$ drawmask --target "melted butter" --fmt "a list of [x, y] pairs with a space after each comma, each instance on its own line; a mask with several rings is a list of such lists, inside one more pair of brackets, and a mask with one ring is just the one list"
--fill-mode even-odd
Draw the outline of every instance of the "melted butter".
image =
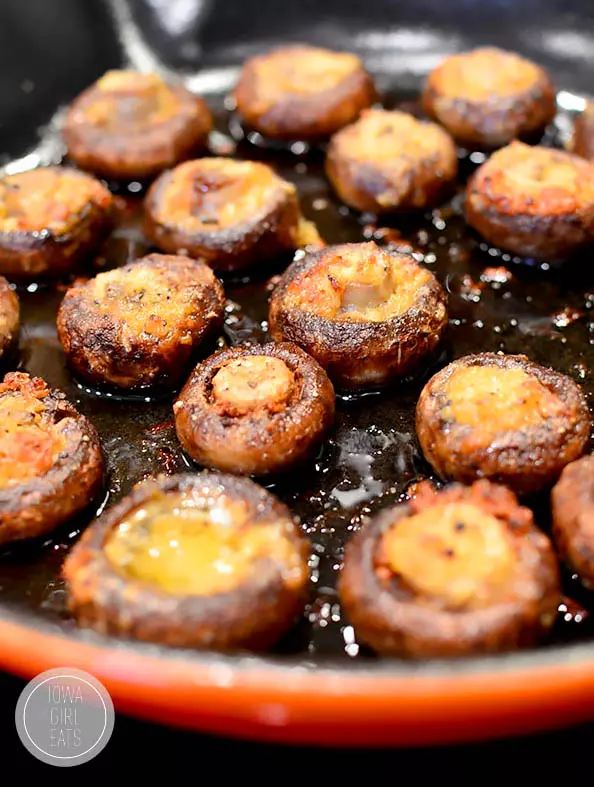
[[249, 356], [231, 361], [216, 372], [212, 382], [212, 393], [215, 403], [228, 415], [244, 415], [262, 408], [275, 412], [284, 409], [295, 387], [295, 379], [293, 373], [281, 359], [268, 356]]
[[44, 417], [46, 410], [43, 400], [24, 393], [8, 393], [0, 397], [0, 488], [6, 488], [39, 477], [51, 469], [59, 453], [63, 450], [65, 443], [63, 435]]
[[102, 185], [65, 168], [58, 170], [49, 168], [41, 168], [5, 177], [0, 182], [0, 231], [7, 232], [25, 231], [34, 232], [49, 230], [55, 234], [65, 234], [90, 202], [96, 199], [101, 201], [105, 192]]
[[158, 221], [164, 224], [173, 224], [190, 231], [212, 232], [244, 222], [253, 220], [264, 213], [268, 213], [278, 202], [279, 194], [295, 195], [295, 187], [278, 177], [266, 166], [258, 163], [212, 158], [187, 162], [174, 169], [166, 187], [162, 192], [155, 212]]
[[200, 505], [192, 496], [181, 494], [163, 494], [133, 512], [110, 533], [104, 545], [105, 554], [112, 565], [129, 577], [152, 584], [173, 595], [213, 595], [234, 590], [254, 575], [259, 561], [269, 558], [279, 564], [287, 584], [302, 581], [304, 570], [300, 556], [285, 532], [285, 522], [255, 524], [249, 523], [247, 505], [220, 497], [206, 505]]
[[518, 368], [503, 368], [491, 366], [472, 366], [455, 370], [445, 387], [444, 394], [450, 402], [442, 409], [442, 417], [473, 428], [473, 434], [467, 439], [479, 445], [491, 442], [498, 434], [508, 431], [521, 431], [557, 415], [563, 411], [563, 402], [533, 376]]
[[338, 250], [335, 258], [324, 255], [315, 266], [292, 282], [288, 290], [289, 303], [294, 306], [326, 318], [339, 320], [380, 322], [401, 315], [413, 306], [418, 297], [419, 290], [430, 278], [430, 274], [411, 260], [391, 255], [378, 248], [375, 244], [370, 243], [351, 248], [345, 246]]
[[464, 607], [479, 608], [507, 598], [517, 562], [515, 553], [504, 523], [467, 502], [432, 506], [419, 513], [400, 521], [384, 535], [380, 548], [380, 561], [399, 576], [417, 593], [430, 599], [439, 599], [452, 609]]

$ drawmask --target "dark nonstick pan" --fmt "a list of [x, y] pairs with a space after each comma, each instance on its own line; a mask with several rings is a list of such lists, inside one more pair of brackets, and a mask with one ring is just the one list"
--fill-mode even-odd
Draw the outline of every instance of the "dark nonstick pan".
[[[303, 41], [358, 52], [377, 78], [386, 105], [417, 111], [418, 89], [424, 74], [448, 53], [488, 43], [521, 52], [549, 69], [559, 89], [559, 119], [546, 135], [546, 144], [561, 145], [575, 111], [581, 110], [594, 68], [594, 9], [590, 3], [555, 0], [431, 0], [350, 2], [301, 0], [110, 0], [3, 0], [0, 10], [0, 128], [3, 162], [13, 171], [60, 159], [59, 109], [110, 67], [127, 64], [139, 69], [181, 72], [190, 88], [202, 94], [216, 113], [217, 125], [211, 144], [213, 151], [267, 161], [298, 186], [305, 214], [316, 221], [326, 242], [400, 238], [413, 244], [450, 293], [449, 343], [437, 364], [476, 351], [521, 352], [578, 380], [592, 397], [594, 276], [588, 257], [564, 269], [530, 264], [483, 245], [462, 222], [459, 197], [424, 216], [377, 224], [346, 211], [330, 192], [322, 172], [323, 155], [300, 144], [283, 150], [263, 146], [257, 137], [245, 135], [224, 100], [245, 57], [283, 41]], [[95, 511], [48, 540], [5, 549], [0, 561], [0, 666], [25, 676], [64, 664], [90, 671], [106, 684], [119, 709], [167, 723], [257, 738], [342, 745], [431, 743], [480, 738], [575, 722], [594, 715], [594, 598], [566, 572], [563, 586], [568, 598], [550, 639], [536, 651], [451, 662], [413, 663], [375, 657], [360, 647], [337, 602], [336, 581], [345, 543], [362, 518], [398, 500], [412, 482], [431, 475], [414, 438], [414, 402], [433, 367], [412, 383], [368, 396], [340, 395], [336, 430], [315, 460], [301, 473], [266, 484], [300, 516], [313, 543], [311, 602], [302, 621], [270, 656], [226, 656], [143, 645], [78, 630], [66, 611], [59, 571], [65, 555]], [[98, 427], [108, 460], [109, 478], [101, 508], [110, 505], [146, 475], [183, 471], [190, 466], [173, 434], [170, 400], [122, 399], [80, 385], [67, 370], [55, 330], [55, 315], [65, 288], [30, 285], [20, 291], [23, 313], [20, 367], [63, 390]], [[233, 344], [266, 338], [267, 280], [288, 262], [281, 258], [255, 278], [227, 280], [226, 342]], [[149, 248], [139, 228], [139, 198], [144, 184], [111, 184], [127, 206], [122, 220], [88, 270], [117, 266], [139, 256]], [[547, 527], [547, 499], [535, 500], [538, 522]], [[460, 160], [466, 177], [481, 159], [465, 153]]]

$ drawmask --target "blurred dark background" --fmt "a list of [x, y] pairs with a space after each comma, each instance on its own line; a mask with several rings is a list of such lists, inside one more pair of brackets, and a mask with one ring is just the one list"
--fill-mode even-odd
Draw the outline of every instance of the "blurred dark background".
[[590, 0], [384, 0], [158, 0], [0, 0], [0, 154], [6, 158], [20, 155], [35, 143], [39, 126], [49, 121], [55, 111], [106, 70], [127, 60], [137, 67], [154, 63], [191, 75], [200, 69], [240, 64], [247, 55], [281, 41], [298, 40], [350, 48], [363, 54], [372, 70], [389, 71], [392, 65], [400, 80], [423, 73], [448, 52], [489, 42], [520, 51], [547, 66], [565, 89], [594, 92], [591, 84], [594, 65], [594, 3]]

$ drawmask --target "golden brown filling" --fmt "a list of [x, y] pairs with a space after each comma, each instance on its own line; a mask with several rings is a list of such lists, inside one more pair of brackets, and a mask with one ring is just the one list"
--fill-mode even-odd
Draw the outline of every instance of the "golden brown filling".
[[305, 47], [296, 49], [281, 50], [254, 60], [255, 73], [257, 81], [257, 91], [256, 104], [252, 109], [257, 112], [265, 112], [288, 95], [302, 97], [332, 90], [353, 73], [357, 72], [362, 67], [359, 58], [352, 54], [338, 53], [322, 49]]
[[104, 202], [107, 195], [102, 185], [66, 169], [58, 170], [42, 168], [9, 176], [0, 181], [0, 232], [15, 232], [19, 231], [38, 232], [49, 229], [54, 235], [66, 234], [78, 221], [85, 208], [92, 202]]
[[493, 154], [487, 166], [490, 171], [497, 171], [498, 178], [497, 189], [504, 196], [513, 195], [514, 201], [526, 197], [521, 211], [532, 213], [567, 213], [594, 203], [594, 166], [584, 161], [576, 160], [567, 154], [538, 146], [529, 146], [519, 142], [514, 142]]
[[295, 390], [295, 375], [280, 358], [265, 356], [249, 356], [233, 360], [217, 371], [212, 380], [212, 394], [214, 402], [222, 413], [232, 416], [241, 416], [263, 409], [273, 413], [282, 411]]
[[417, 594], [429, 600], [437, 600], [449, 609], [480, 608], [504, 600], [511, 594], [510, 585], [516, 571], [517, 559], [512, 540], [505, 524], [472, 504], [460, 502], [433, 506], [400, 521], [386, 532], [381, 541], [377, 562], [399, 578]]
[[96, 84], [97, 91], [93, 96], [93, 101], [82, 110], [80, 120], [108, 130], [114, 129], [130, 132], [167, 121], [179, 112], [181, 104], [179, 97], [157, 74], [147, 74], [131, 71], [120, 71], [114, 70], [106, 73]]
[[[120, 323], [121, 333], [121, 341], [125, 344], [127, 340], [145, 336], [159, 339], [164, 341], [170, 338], [181, 322], [196, 314], [199, 304], [196, 294], [190, 286], [180, 287], [179, 282], [155, 267], [137, 265], [128, 270], [117, 269], [97, 275], [87, 286], [90, 290], [89, 297], [93, 299], [96, 310], [103, 314], [109, 314], [113, 320]], [[191, 345], [193, 335], [189, 333], [180, 339]]]
[[401, 315], [409, 309], [419, 297], [419, 289], [431, 279], [429, 272], [406, 258], [389, 254], [372, 243], [342, 247], [321, 257], [316, 264], [289, 285], [287, 295], [289, 305], [329, 319], [358, 322], [366, 321], [379, 322]]
[[483, 48], [466, 53], [449, 57], [434, 73], [432, 80], [441, 94], [471, 101], [484, 101], [496, 96], [507, 97], [522, 93], [529, 90], [538, 82], [541, 72], [536, 65], [513, 53], [491, 48]]
[[365, 110], [358, 122], [343, 132], [345, 141], [348, 141], [348, 157], [361, 160], [390, 164], [392, 175], [394, 167], [399, 167], [405, 174], [417, 160], [440, 153], [447, 142], [443, 131], [434, 124], [421, 122], [405, 112], [378, 110]]
[[294, 186], [277, 177], [267, 166], [253, 162], [243, 162], [224, 159], [203, 159], [185, 163], [174, 170], [169, 181], [161, 193], [155, 213], [158, 222], [178, 226], [188, 231], [215, 232], [245, 222], [252, 222], [274, 209], [281, 197], [295, 195]]
[[221, 495], [203, 499], [193, 492], [159, 494], [131, 513], [110, 533], [104, 545], [105, 554], [112, 565], [125, 575], [140, 581], [154, 584], [164, 591], [176, 595], [213, 595], [234, 590], [254, 575], [260, 562], [266, 559], [275, 561], [286, 584], [301, 584], [305, 570], [298, 550], [287, 534], [286, 522], [250, 523], [247, 505]]
[[65, 445], [65, 440], [63, 435], [47, 416], [47, 410], [42, 398], [26, 391], [4, 393], [0, 398], [0, 488], [7, 488], [33, 479], [43, 475], [51, 469]]
[[448, 401], [441, 414], [444, 419], [473, 428], [464, 445], [468, 450], [491, 443], [497, 436], [509, 431], [522, 431], [561, 414], [565, 408], [562, 400], [534, 377], [520, 368], [504, 368], [493, 366], [469, 366], [455, 371], [445, 385], [444, 394]]

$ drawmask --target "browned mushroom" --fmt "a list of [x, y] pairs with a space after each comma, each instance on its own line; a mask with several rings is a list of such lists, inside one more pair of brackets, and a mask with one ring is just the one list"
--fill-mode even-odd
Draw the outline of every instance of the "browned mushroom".
[[304, 45], [282, 47], [250, 59], [245, 63], [234, 94], [239, 113], [250, 126], [271, 138], [300, 140], [326, 137], [356, 118], [360, 111], [373, 103], [376, 94], [372, 80], [357, 56]]
[[577, 155], [590, 160], [594, 160], [594, 102], [588, 101], [583, 112], [582, 112], [575, 118], [573, 132], [569, 146], [570, 150]]
[[185, 375], [197, 347], [222, 324], [225, 299], [223, 288], [210, 269], [202, 262], [184, 257], [152, 254], [120, 268], [102, 273], [80, 286], [76, 286], [67, 292], [58, 312], [58, 334], [71, 366], [83, 378], [95, 383], [103, 383], [124, 389], [175, 387]]
[[109, 191], [98, 181], [89, 175], [66, 168], [48, 167], [8, 176], [0, 179], [0, 272], [10, 279], [27, 280], [60, 276], [73, 270], [81, 260], [95, 248], [111, 225], [113, 199]]
[[347, 388], [379, 386], [411, 372], [439, 343], [447, 323], [446, 295], [433, 275], [410, 257], [382, 249], [371, 242], [332, 246], [307, 254], [290, 265], [272, 294], [269, 319], [270, 334], [277, 341], [294, 341], [319, 361], [337, 385]]
[[12, 355], [18, 344], [20, 321], [20, 310], [19, 299], [16, 293], [5, 278], [0, 275], [0, 363], [4, 362], [6, 359]]
[[399, 211], [422, 210], [439, 202], [451, 189], [457, 175], [458, 163], [456, 148], [448, 134], [436, 124], [420, 121], [402, 111], [365, 110], [358, 121], [338, 132], [330, 141], [326, 162], [326, 171], [329, 179], [341, 199], [356, 210], [380, 213]]
[[259, 475], [283, 471], [312, 456], [332, 424], [334, 415], [334, 390], [326, 374], [316, 361], [292, 343], [279, 343], [226, 349], [212, 356], [198, 366], [183, 389], [174, 407], [177, 434], [184, 448], [198, 463], [230, 472]]
[[205, 473], [152, 479], [134, 488], [130, 494], [90, 526], [65, 560], [63, 572], [69, 584], [69, 604], [80, 625], [101, 631], [174, 646], [222, 649], [264, 648], [276, 641], [290, 627], [303, 608], [308, 577], [307, 542], [287, 508], [268, 492], [247, 479], [217, 474]]
[[467, 487], [457, 484], [437, 492], [426, 481], [419, 485], [414, 500], [385, 510], [357, 532], [347, 547], [339, 588], [341, 601], [360, 641], [385, 654], [419, 657], [447, 657], [507, 650], [536, 644], [552, 627], [560, 599], [560, 577], [554, 551], [547, 537], [534, 524], [531, 510], [520, 506], [512, 491], [484, 480]]
[[102, 486], [104, 463], [98, 436], [91, 423], [70, 404], [62, 393], [50, 389], [44, 381], [19, 372], [7, 374], [0, 386], [0, 544], [43, 535], [69, 520], [92, 502]]
[[561, 261], [594, 242], [594, 164], [566, 152], [514, 142], [509, 146], [498, 151], [474, 173], [467, 187], [465, 210], [467, 222], [491, 243], [517, 254]]
[[552, 513], [553, 523], [552, 534], [559, 553], [568, 566], [579, 575], [580, 580], [586, 587], [594, 588], [594, 456], [588, 455], [568, 464], [563, 471], [559, 480], [552, 490]]
[[120, 179], [146, 179], [185, 159], [205, 145], [213, 123], [211, 114], [205, 102], [182, 86], [169, 85], [156, 74], [122, 70], [114, 70], [107, 73], [75, 99], [68, 112], [63, 131], [69, 157], [81, 167], [105, 177]]
[[441, 477], [467, 483], [482, 477], [505, 484], [520, 494], [529, 494], [553, 483], [565, 465], [582, 455], [587, 445], [590, 432], [590, 416], [585, 396], [578, 385], [569, 377], [529, 361], [526, 356], [483, 353], [458, 359], [433, 376], [422, 391], [416, 410], [417, 435], [425, 457]]
[[423, 106], [427, 114], [438, 121], [462, 144], [471, 148], [493, 149], [507, 144], [517, 138], [528, 139], [540, 134], [556, 114], [555, 90], [547, 73], [534, 63], [516, 54], [488, 46], [448, 57], [428, 75], [423, 94]]
[[148, 236], [161, 250], [171, 253], [183, 253], [206, 260], [215, 270], [234, 271], [271, 258], [283, 251], [320, 240], [313, 225], [302, 218], [295, 187], [279, 177], [266, 164], [220, 158], [210, 158], [186, 162], [160, 176], [151, 187], [146, 198], [145, 230]]

